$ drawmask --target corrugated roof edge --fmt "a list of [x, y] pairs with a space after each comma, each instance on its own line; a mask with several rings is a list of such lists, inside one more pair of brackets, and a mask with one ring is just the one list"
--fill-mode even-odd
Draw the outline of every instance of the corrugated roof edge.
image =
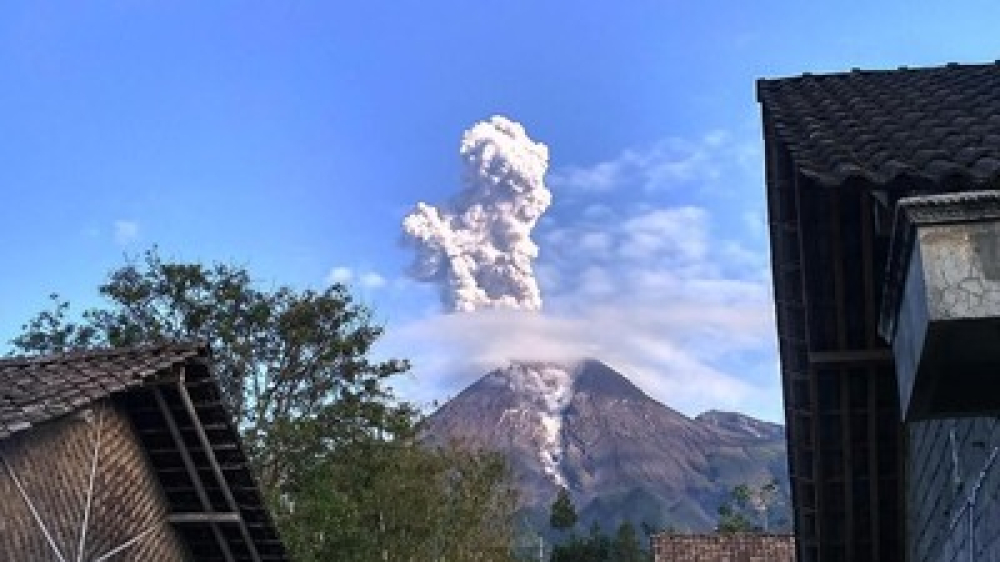
[[30, 365], [73, 362], [86, 360], [147, 353], [180, 352], [190, 351], [199, 356], [211, 358], [211, 351], [207, 342], [203, 340], [183, 340], [181, 341], [167, 341], [127, 347], [107, 348], [76, 350], [53, 354], [11, 356], [0, 358], [0, 367], [7, 367], [15, 365]]
[[[43, 385], [18, 389], [15, 383], [13, 394], [6, 386], [0, 390], [0, 426], [0, 441], [38, 425], [87, 407], [94, 402], [143, 386], [173, 367], [193, 360], [207, 365], [211, 359], [208, 343], [197, 341], [182, 342], [165, 342], [129, 347], [74, 351], [50, 355], [10, 357], [0, 360], [0, 374], [25, 373], [37, 370], [68, 369], [74, 372], [90, 363], [124, 362], [129, 365], [123, 371], [108, 371], [102, 379], [88, 378], [92, 386], [71, 396], [59, 389]], [[63, 384], [72, 387], [80, 382], [64, 381]], [[0, 375], [0, 382], [6, 380]]]
[[848, 71], [838, 71], [817, 73], [813, 72], [805, 72], [801, 74], [775, 77], [762, 77], [757, 79], [755, 83], [756, 97], [757, 102], [763, 104], [766, 100], [762, 99], [765, 90], [774, 85], [807, 79], [825, 79], [849, 76], [853, 74], [884, 74], [902, 72], [913, 72], [930, 71], [946, 69], [977, 68], [982, 68], [990, 66], [1000, 66], [1000, 60], [995, 60], [991, 62], [975, 63], [967, 63], [947, 62], [936, 65], [922, 66], [918, 67], [903, 65], [893, 68], [863, 69], [855, 67]]

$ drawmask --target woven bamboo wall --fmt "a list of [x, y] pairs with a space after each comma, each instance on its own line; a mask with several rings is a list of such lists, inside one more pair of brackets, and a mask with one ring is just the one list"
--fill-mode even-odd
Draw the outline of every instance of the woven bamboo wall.
[[793, 535], [733, 533], [706, 535], [676, 534], [665, 533], [654, 536], [654, 562], [795, 562], [795, 544]]
[[[78, 560], [82, 530], [86, 528], [82, 560], [95, 561], [139, 537], [116, 554], [104, 559], [108, 562], [143, 560], [162, 562], [183, 562], [189, 559], [178, 536], [166, 519], [166, 501], [147, 463], [127, 416], [105, 401], [89, 408], [30, 429], [0, 442], [0, 561], [46, 561], [59, 559], [32, 511], [33, 506], [53, 543], [65, 560]], [[86, 517], [88, 498], [91, 509]]]

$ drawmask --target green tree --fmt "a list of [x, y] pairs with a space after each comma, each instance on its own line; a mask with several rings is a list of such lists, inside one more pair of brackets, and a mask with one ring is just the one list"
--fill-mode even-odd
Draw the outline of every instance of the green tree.
[[633, 524], [628, 521], [623, 521], [618, 528], [611, 549], [612, 553], [611, 560], [614, 562], [642, 562], [644, 557], [637, 532]]
[[591, 525], [584, 555], [582, 562], [607, 562], [611, 559], [612, 541], [603, 533], [599, 524], [595, 520]]
[[[261, 288], [242, 267], [223, 264], [178, 263], [162, 259], [154, 249], [112, 271], [98, 290], [106, 305], [72, 316], [69, 303], [52, 296], [53, 306], [30, 319], [12, 342], [15, 353], [46, 354], [85, 348], [121, 346], [198, 338], [211, 344], [214, 370], [228, 407], [244, 437], [244, 445], [278, 526], [295, 560], [434, 560], [443, 555], [449, 560], [506, 561], [510, 545], [508, 533], [514, 510], [512, 487], [504, 461], [493, 455], [448, 448], [430, 449], [418, 446], [415, 409], [394, 400], [387, 383], [408, 368], [401, 360], [371, 361], [368, 352], [382, 333], [366, 308], [354, 302], [344, 285], [333, 285], [323, 290], [297, 290], [284, 286]], [[497, 552], [483, 559], [469, 552]]]
[[730, 494], [730, 498], [719, 507], [719, 518], [717, 530], [721, 532], [742, 532], [761, 531], [766, 532], [768, 529], [769, 509], [777, 499], [778, 487], [777, 481], [773, 479], [757, 486], [746, 484], [740, 484], [734, 487]]
[[550, 525], [555, 529], [561, 531], [566, 531], [573, 528], [578, 519], [576, 510], [568, 491], [566, 487], [560, 487], [557, 493], [557, 497], [551, 505], [550, 512]]
[[582, 538], [574, 533], [562, 544], [556, 545], [553, 549], [550, 562], [642, 562], [646, 559], [640, 547], [635, 528], [629, 523], [622, 523], [614, 539], [609, 538], [602, 530], [598, 523], [594, 522], [591, 526], [587, 538]]
[[[430, 560], [508, 562], [512, 560], [513, 519], [515, 497], [505, 459], [497, 454], [473, 452], [453, 446], [434, 448], [413, 446], [399, 440], [387, 441], [370, 440], [340, 450], [324, 462], [316, 464], [311, 476], [295, 494], [299, 502], [282, 510], [278, 517], [301, 562], [340, 560], [347, 562], [366, 562], [372, 560]], [[317, 532], [316, 520], [325, 522]]]
[[263, 291], [244, 268], [223, 264], [206, 265], [164, 261], [155, 249], [115, 270], [98, 289], [107, 306], [84, 311], [79, 322], [69, 319], [69, 304], [53, 294], [54, 309], [42, 312], [23, 326], [23, 332], [12, 341], [15, 352], [30, 354], [54, 353], [83, 348], [124, 346], [173, 340], [204, 340], [212, 346], [214, 370], [228, 408], [242, 431], [247, 452], [265, 491], [275, 491], [299, 465], [323, 448], [352, 438], [356, 433], [387, 432], [412, 424], [413, 409], [395, 404], [385, 381], [409, 368], [405, 361], [391, 360], [372, 362], [369, 351], [383, 330], [372, 323], [368, 309], [354, 302], [344, 285], [335, 284], [321, 291], [292, 289], [286, 285]]
[[769, 531], [770, 507], [779, 500], [778, 490], [779, 491], [777, 479], [772, 479], [756, 487], [751, 487], [749, 491], [749, 502], [752, 508], [757, 512], [760, 522], [761, 529], [765, 532]]
[[748, 487], [742, 484], [734, 487], [730, 494], [730, 498], [718, 508], [719, 517], [716, 530], [723, 533], [740, 532], [748, 532], [754, 530], [753, 522], [747, 513], [748, 501]]

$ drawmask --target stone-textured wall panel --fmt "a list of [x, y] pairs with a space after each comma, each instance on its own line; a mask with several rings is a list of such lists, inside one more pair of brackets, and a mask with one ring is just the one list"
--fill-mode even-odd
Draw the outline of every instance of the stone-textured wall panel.
[[795, 562], [795, 543], [793, 535], [743, 533], [700, 535], [664, 533], [655, 536], [653, 540], [654, 562]]
[[1000, 225], [994, 222], [942, 225], [922, 228], [919, 237], [924, 256], [925, 271], [928, 287], [928, 304], [932, 318], [938, 319], [984, 317], [994, 317], [1000, 315], [1000, 280], [995, 272], [996, 247], [1000, 241]]

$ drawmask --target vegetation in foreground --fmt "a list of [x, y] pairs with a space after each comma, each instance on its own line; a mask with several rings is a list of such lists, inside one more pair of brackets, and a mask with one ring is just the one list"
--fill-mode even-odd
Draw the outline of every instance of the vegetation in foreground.
[[263, 290], [242, 267], [223, 264], [178, 263], [162, 259], [155, 249], [111, 272], [98, 291], [106, 304], [72, 316], [69, 303], [52, 296], [53, 306], [30, 319], [12, 342], [14, 354], [43, 354], [179, 340], [203, 340], [211, 345], [214, 367], [228, 407], [236, 421], [261, 488], [293, 560], [301, 562], [322, 561], [429, 560], [510, 562], [515, 498], [507, 465], [499, 455], [465, 450], [457, 446], [427, 449], [415, 441], [419, 415], [414, 408], [393, 398], [390, 382], [409, 368], [403, 360], [372, 361], [369, 351], [382, 333], [367, 309], [354, 301], [345, 286], [336, 283], [323, 290], [299, 290], [283, 286]]
[[[514, 515], [517, 505], [508, 464], [500, 454], [463, 449], [458, 443], [429, 449], [416, 441], [420, 418], [416, 409], [393, 398], [390, 382], [409, 368], [405, 360], [372, 361], [370, 351], [383, 329], [372, 322], [370, 311], [353, 300], [346, 287], [337, 283], [321, 291], [277, 287], [263, 290], [243, 267], [223, 264], [206, 265], [164, 261], [154, 249], [112, 271], [98, 290], [106, 305], [71, 315], [70, 304], [52, 295], [52, 307], [31, 318], [12, 342], [14, 354], [41, 354], [182, 340], [203, 340], [211, 345], [214, 367], [228, 407], [236, 421], [262, 491], [293, 561], [451, 561], [508, 562], [540, 559], [534, 544], [522, 545], [516, 556]], [[551, 508], [550, 524], [562, 539], [548, 550], [552, 562], [639, 562], [649, 559], [631, 522], [623, 522], [611, 537], [594, 525], [585, 536], [577, 533], [578, 516], [566, 489], [561, 489]], [[720, 511], [719, 532], [767, 530], [768, 509], [775, 496], [776, 482], [756, 487], [738, 485]]]
[[651, 559], [649, 554], [641, 548], [639, 537], [633, 524], [627, 520], [621, 523], [613, 537], [606, 536], [597, 524], [593, 524], [586, 536], [577, 535], [575, 528], [579, 518], [566, 487], [559, 490], [550, 510], [550, 526], [561, 534], [562, 540], [552, 547], [550, 562], [644, 562]]

